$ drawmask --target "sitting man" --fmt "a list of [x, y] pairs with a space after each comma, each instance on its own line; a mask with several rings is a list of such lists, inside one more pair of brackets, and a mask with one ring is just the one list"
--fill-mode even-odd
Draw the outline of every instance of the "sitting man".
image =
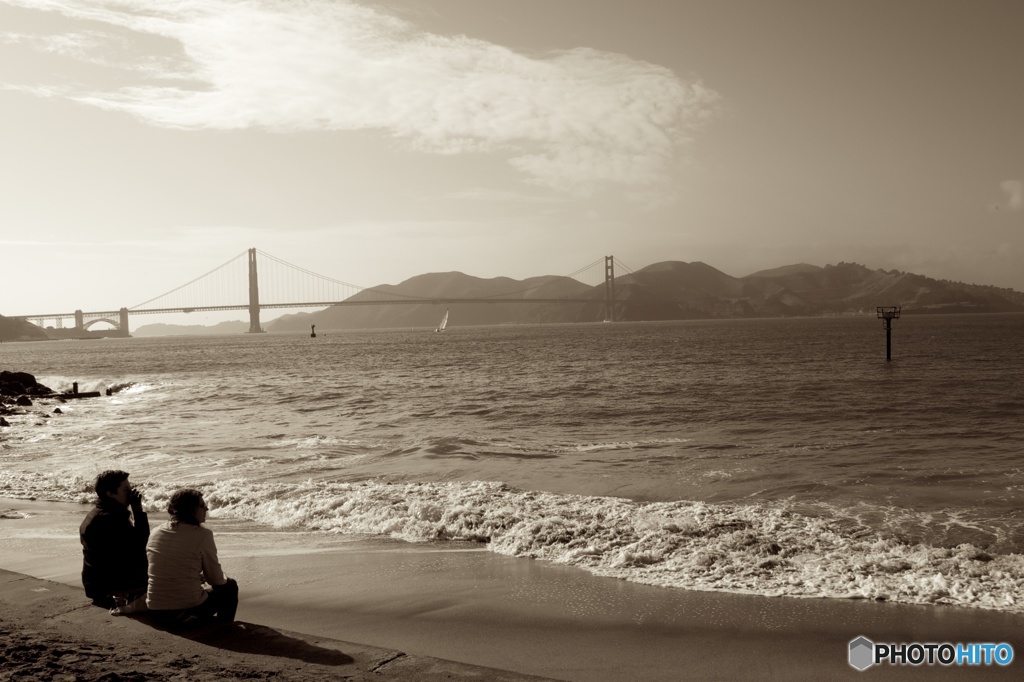
[[82, 581], [86, 594], [95, 605], [110, 608], [126, 605], [145, 594], [147, 583], [147, 566], [146, 545], [150, 532], [147, 515], [142, 508], [142, 495], [130, 486], [127, 471], [109, 470], [98, 475], [94, 485], [99, 500], [80, 525], [80, 538], [83, 549]]
[[[208, 508], [200, 491], [193, 489], [181, 489], [172, 494], [168, 504], [169, 521], [156, 529], [147, 546], [149, 565], [149, 582], [146, 602], [149, 610], [160, 619], [173, 624], [186, 624], [195, 620], [207, 620], [212, 618], [225, 623], [233, 623], [238, 603], [238, 586], [236, 581], [225, 576], [219, 562], [213, 532], [201, 525], [206, 520]], [[212, 589], [204, 589], [204, 583], [208, 583]]]

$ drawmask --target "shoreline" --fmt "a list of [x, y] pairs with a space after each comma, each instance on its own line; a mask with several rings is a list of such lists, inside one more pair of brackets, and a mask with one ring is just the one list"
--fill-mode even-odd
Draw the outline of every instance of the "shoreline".
[[[756, 669], [758, 679], [856, 679], [860, 673], [847, 664], [848, 643], [860, 635], [877, 642], [1010, 642], [1016, 660], [1008, 668], [983, 667], [986, 677], [1018, 679], [1024, 660], [1024, 615], [965, 608], [822, 599], [803, 599], [665, 589], [594, 576], [579, 569], [501, 556], [470, 544], [416, 545], [388, 540], [281, 531], [214, 519], [208, 525], [214, 530], [225, 571], [240, 582], [242, 593], [238, 617], [245, 622], [284, 633], [309, 633], [301, 641], [365, 642], [410, 656], [565, 680], [610, 680], [745, 679]], [[159, 647], [165, 636], [132, 619], [114, 618], [88, 605], [80, 586], [80, 550], [76, 530], [87, 506], [0, 498], [0, 568], [59, 583], [66, 618], [85, 610], [90, 621], [76, 621], [79, 635], [129, 621]], [[983, 669], [933, 666], [927, 673], [940, 679], [959, 679]], [[870, 671], [887, 679], [908, 679], [918, 668], [881, 666]], [[3, 601], [9, 600], [9, 582], [0, 587]], [[150, 523], [163, 522], [155, 513]]]

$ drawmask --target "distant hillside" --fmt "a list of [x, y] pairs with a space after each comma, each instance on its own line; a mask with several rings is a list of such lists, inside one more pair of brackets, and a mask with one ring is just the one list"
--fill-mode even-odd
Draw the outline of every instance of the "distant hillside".
[[[765, 270], [737, 279], [701, 262], [665, 261], [615, 278], [615, 319], [626, 321], [827, 315], [873, 312], [877, 305], [900, 305], [906, 314], [944, 312], [1003, 312], [1024, 311], [1024, 293], [993, 287], [937, 280], [901, 271], [873, 270], [855, 263], [820, 266], [800, 264]], [[543, 276], [520, 281], [507, 278], [481, 279], [457, 272], [422, 274], [398, 284], [377, 286], [374, 291], [416, 298], [563, 298], [590, 299], [590, 303], [528, 303], [430, 304], [337, 306], [315, 312], [283, 316], [264, 325], [267, 331], [308, 331], [311, 324], [324, 331], [332, 329], [434, 327], [448, 306], [451, 310], [450, 326], [540, 323], [572, 323], [601, 321], [606, 316], [604, 286], [591, 287], [566, 277]], [[351, 300], [372, 300], [373, 293], [361, 292]]]
[[896, 270], [872, 270], [860, 264], [842, 262], [837, 265], [829, 265], [816, 271], [805, 269], [768, 277], [752, 275], [744, 279], [761, 291], [765, 299], [774, 301], [784, 314], [825, 314], [851, 312], [862, 310], [871, 311], [878, 305], [900, 305], [908, 313], [965, 312], [1001, 312], [1024, 311], [1024, 295], [1011, 290], [942, 281]]
[[908, 313], [949, 312], [1001, 312], [1024, 311], [1024, 296], [1008, 290], [939, 281], [910, 273], [876, 270], [854, 263], [843, 263], [819, 267], [803, 264], [762, 271], [742, 278], [733, 278], [702, 263], [673, 263], [655, 264], [617, 280], [617, 290], [625, 289], [633, 299], [616, 311], [617, 319], [686, 319], [742, 317], [809, 316], [873, 311], [877, 305], [899, 305]]
[[813, 273], [821, 271], [823, 267], [802, 263], [756, 272], [747, 277], [778, 277], [807, 272]]
[[132, 335], [141, 337], [154, 336], [199, 335], [234, 334], [247, 332], [249, 328], [249, 323], [241, 321], [225, 321], [212, 326], [194, 325], [175, 325], [162, 323], [143, 325], [132, 331]]
[[39, 327], [26, 321], [10, 318], [0, 315], [0, 341], [13, 341], [42, 340], [47, 339], [45, 332]]
[[451, 309], [451, 325], [486, 325], [542, 323], [575, 321], [589, 313], [599, 316], [603, 300], [603, 292], [598, 299], [594, 288], [567, 277], [547, 276], [518, 280], [503, 277], [483, 279], [456, 272], [418, 275], [397, 285], [382, 285], [355, 295], [353, 301], [376, 300], [379, 293], [418, 298], [500, 298], [522, 300], [560, 298], [595, 298], [594, 304], [506, 303], [378, 305], [335, 306], [318, 312], [286, 315], [263, 325], [268, 332], [295, 331], [308, 331], [311, 324], [316, 324], [319, 330], [344, 329], [435, 327], [447, 308]]

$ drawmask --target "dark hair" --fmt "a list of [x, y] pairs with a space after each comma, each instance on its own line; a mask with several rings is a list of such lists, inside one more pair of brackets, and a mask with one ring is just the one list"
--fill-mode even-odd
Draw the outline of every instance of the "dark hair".
[[194, 525], [199, 525], [197, 518], [197, 511], [203, 503], [202, 493], [198, 490], [194, 489], [181, 489], [174, 492], [171, 496], [168, 503], [168, 511], [172, 521], [186, 523]]
[[130, 476], [127, 472], [120, 470], [106, 470], [99, 474], [96, 479], [94, 488], [101, 501], [106, 498], [106, 493], [112, 494], [116, 494], [121, 483]]

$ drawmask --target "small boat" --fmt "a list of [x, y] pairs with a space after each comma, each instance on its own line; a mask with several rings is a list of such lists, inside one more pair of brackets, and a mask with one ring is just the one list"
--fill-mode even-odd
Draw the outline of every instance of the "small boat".
[[435, 331], [436, 332], [441, 332], [445, 331], [448, 323], [449, 313], [448, 309], [446, 309], [445, 313]]

